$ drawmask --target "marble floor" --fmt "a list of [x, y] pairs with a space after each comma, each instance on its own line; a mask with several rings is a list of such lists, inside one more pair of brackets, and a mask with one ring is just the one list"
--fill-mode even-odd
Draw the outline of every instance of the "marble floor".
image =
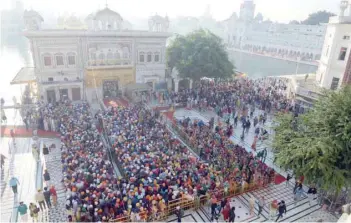
[[[55, 148], [51, 149], [49, 154], [45, 155], [45, 161], [44, 168], [47, 169], [50, 174], [51, 179], [49, 184], [55, 186], [57, 192], [58, 198], [57, 206], [52, 208], [48, 210], [48, 222], [63, 222], [67, 221], [67, 213], [65, 208], [66, 198], [66, 194], [64, 184], [61, 182], [63, 178], [62, 169], [61, 156], [61, 152], [60, 148], [61, 144], [60, 139], [54, 139], [42, 139], [42, 144], [46, 144], [48, 146], [54, 144]], [[48, 185], [43, 184], [47, 187]]]
[[207, 123], [211, 120], [206, 117], [205, 117], [198, 112], [199, 111], [194, 110], [190, 110], [183, 108], [179, 108], [181, 109], [176, 109], [175, 114], [174, 112], [174, 117], [178, 120], [182, 120], [186, 118], [190, 118], [192, 120], [196, 120], [194, 119], [201, 120], [206, 123]]
[[[20, 219], [17, 213], [18, 202], [23, 201], [28, 207], [30, 202], [34, 202], [34, 196], [37, 189], [37, 174], [38, 166], [32, 154], [31, 147], [31, 138], [16, 138], [15, 142], [15, 146], [10, 138], [1, 138], [1, 153], [8, 157], [5, 161], [4, 171], [2, 172], [1, 181], [1, 222], [15, 221]], [[19, 180], [18, 193], [14, 195], [11, 188], [8, 184], [10, 179], [13, 175]], [[39, 220], [41, 221], [45, 221], [46, 211], [40, 212], [41, 214]], [[29, 218], [31, 222], [30, 216]]]

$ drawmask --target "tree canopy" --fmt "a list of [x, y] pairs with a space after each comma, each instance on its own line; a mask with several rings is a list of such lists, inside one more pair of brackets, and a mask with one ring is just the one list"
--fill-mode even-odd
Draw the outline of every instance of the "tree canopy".
[[300, 22], [296, 20], [293, 20], [288, 23], [294, 25], [299, 25], [300, 23]]
[[309, 15], [307, 19], [301, 22], [301, 24], [310, 25], [318, 25], [322, 23], [328, 23], [329, 19], [329, 17], [334, 16], [335, 16], [335, 14], [330, 12], [328, 12], [324, 10], [325, 11], [320, 11], [310, 14]]
[[221, 78], [225, 79], [231, 77], [234, 71], [234, 66], [229, 60], [225, 47], [220, 38], [209, 31], [206, 31], [201, 29], [184, 36], [180, 35], [175, 38], [167, 49], [167, 61], [169, 69], [177, 68], [177, 69], [181, 78], [189, 78], [193, 80], [198, 80], [203, 77], [214, 78]]
[[276, 135], [273, 140], [273, 145], [275, 156], [275, 162], [284, 169], [292, 169], [296, 175], [304, 175], [308, 183], [316, 183], [324, 188], [339, 191], [344, 187], [351, 186], [351, 89], [351, 85], [336, 92], [325, 92], [325, 96], [321, 97], [310, 111], [305, 114], [295, 117], [290, 114], [279, 114], [276, 120], [278, 124], [274, 127]]

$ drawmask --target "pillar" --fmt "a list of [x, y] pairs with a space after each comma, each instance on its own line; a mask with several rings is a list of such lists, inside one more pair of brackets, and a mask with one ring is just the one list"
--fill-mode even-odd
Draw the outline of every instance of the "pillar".
[[191, 78], [189, 81], [189, 89], [192, 89], [193, 81]]
[[68, 87], [70, 88], [67, 88], [68, 92], [68, 96], [69, 100], [72, 100], [72, 87]]
[[179, 80], [178, 79], [174, 79], [174, 85], [175, 83], [174, 91], [177, 92], [178, 92], [179, 82]]
[[55, 87], [55, 95], [56, 101], [59, 101], [60, 99], [60, 92], [58, 87]]

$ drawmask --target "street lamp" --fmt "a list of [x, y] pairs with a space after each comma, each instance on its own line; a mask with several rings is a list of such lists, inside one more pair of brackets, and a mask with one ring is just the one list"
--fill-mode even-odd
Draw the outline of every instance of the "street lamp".
[[301, 58], [299, 55], [296, 59], [296, 69], [295, 74], [296, 76], [298, 71], [300, 60], [301, 62]]

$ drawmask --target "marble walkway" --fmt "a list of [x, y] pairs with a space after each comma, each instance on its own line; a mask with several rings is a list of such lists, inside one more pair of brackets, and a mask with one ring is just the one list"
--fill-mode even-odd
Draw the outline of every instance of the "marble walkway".
[[[17, 214], [17, 207], [19, 202], [23, 201], [28, 207], [30, 202], [35, 202], [34, 197], [35, 193], [37, 190], [37, 171], [38, 166], [32, 154], [31, 147], [31, 138], [15, 138], [16, 146], [13, 146], [12, 140], [8, 138], [2, 138], [1, 143], [1, 151], [7, 158], [5, 164], [4, 174], [1, 178], [1, 222], [16, 221], [20, 221], [20, 218]], [[11, 188], [8, 184], [11, 176], [15, 176], [19, 180], [18, 190], [18, 194], [14, 195]], [[44, 222], [47, 217], [47, 212], [40, 212], [39, 220]], [[8, 152], [9, 145], [11, 153]], [[31, 221], [30, 216], [29, 219]]]

